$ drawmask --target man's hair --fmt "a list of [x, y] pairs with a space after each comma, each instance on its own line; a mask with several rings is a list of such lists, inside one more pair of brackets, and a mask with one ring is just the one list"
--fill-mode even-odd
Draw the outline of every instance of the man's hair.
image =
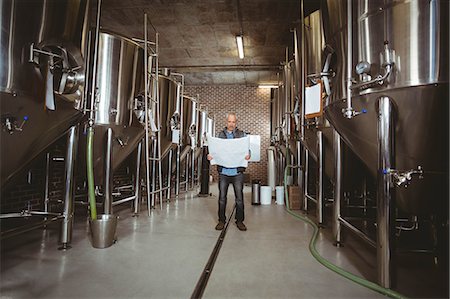
[[237, 121], [237, 117], [236, 113], [232, 112], [226, 114], [226, 117], [227, 121], [229, 116], [234, 116], [236, 119]]

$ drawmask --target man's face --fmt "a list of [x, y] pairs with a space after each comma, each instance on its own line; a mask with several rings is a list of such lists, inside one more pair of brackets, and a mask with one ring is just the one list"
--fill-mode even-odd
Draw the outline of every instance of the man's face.
[[227, 118], [227, 130], [230, 131], [234, 131], [234, 130], [236, 127], [237, 120], [235, 115], [229, 115]]

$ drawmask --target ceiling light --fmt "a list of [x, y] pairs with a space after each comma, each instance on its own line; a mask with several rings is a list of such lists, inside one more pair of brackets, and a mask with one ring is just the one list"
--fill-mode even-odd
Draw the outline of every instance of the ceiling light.
[[244, 58], [243, 40], [243, 36], [242, 35], [238, 35], [237, 37], [236, 35], [237, 49], [238, 47], [239, 58], [242, 59]]
[[278, 88], [278, 85], [276, 84], [259, 84], [258, 88]]

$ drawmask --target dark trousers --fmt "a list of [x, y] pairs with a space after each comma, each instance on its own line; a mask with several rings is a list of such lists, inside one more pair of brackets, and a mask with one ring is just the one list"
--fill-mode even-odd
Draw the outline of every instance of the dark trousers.
[[244, 222], [244, 211], [243, 188], [244, 177], [243, 173], [239, 173], [238, 175], [234, 176], [228, 176], [220, 174], [219, 177], [219, 209], [218, 211], [219, 221], [226, 222], [226, 217], [225, 213], [227, 202], [227, 196], [228, 188], [230, 183], [233, 185], [235, 197], [236, 207], [236, 213], [235, 217], [237, 222]]

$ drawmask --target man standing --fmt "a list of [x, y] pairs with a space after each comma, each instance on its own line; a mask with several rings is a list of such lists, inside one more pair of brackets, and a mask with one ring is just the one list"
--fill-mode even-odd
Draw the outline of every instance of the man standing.
[[[224, 228], [226, 220], [225, 212], [227, 201], [227, 195], [229, 184], [231, 183], [234, 189], [236, 206], [236, 224], [239, 230], [244, 231], [247, 229], [243, 222], [244, 220], [244, 210], [243, 187], [244, 177], [243, 172], [245, 171], [245, 167], [232, 168], [228, 168], [218, 165], [219, 179], [219, 211], [218, 209], [219, 222], [215, 228], [217, 230], [221, 230]], [[245, 133], [237, 128], [237, 118], [235, 113], [229, 113], [226, 120], [227, 126], [219, 133], [218, 137], [225, 139], [241, 138], [246, 136]], [[245, 156], [246, 161], [250, 159], [250, 153]], [[210, 155], [208, 155], [208, 160], [212, 160], [214, 158]]]

